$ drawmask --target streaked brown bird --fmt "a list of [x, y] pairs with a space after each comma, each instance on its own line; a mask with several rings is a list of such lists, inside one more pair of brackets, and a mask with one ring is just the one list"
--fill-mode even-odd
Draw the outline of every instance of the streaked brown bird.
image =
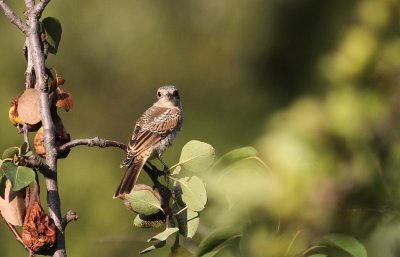
[[175, 86], [162, 86], [157, 91], [157, 100], [151, 107], [147, 109], [137, 121], [131, 138], [128, 144], [127, 151], [127, 156], [120, 166], [121, 167], [127, 166], [128, 168], [123, 178], [114, 195], [114, 199], [131, 192], [145, 163], [150, 159], [158, 158], [166, 168], [166, 166], [161, 157], [162, 153], [171, 145], [181, 127], [183, 120], [182, 107], [178, 90]]

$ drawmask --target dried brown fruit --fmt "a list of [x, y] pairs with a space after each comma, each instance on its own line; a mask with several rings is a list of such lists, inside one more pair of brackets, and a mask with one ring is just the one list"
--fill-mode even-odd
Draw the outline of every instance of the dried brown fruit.
[[71, 94], [67, 92], [60, 88], [58, 88], [57, 91], [57, 97], [56, 106], [60, 108], [62, 108], [67, 112], [73, 108], [73, 99]]
[[53, 91], [57, 89], [58, 87], [59, 86], [64, 84], [66, 80], [62, 77], [60, 76], [56, 76], [56, 79], [52, 80], [50, 84], [50, 91]]
[[[24, 244], [36, 254], [46, 255], [50, 254], [55, 244], [56, 240], [56, 227], [53, 220], [49, 216], [43, 209], [40, 203], [40, 200], [38, 192], [35, 188], [30, 201], [29, 206], [24, 222], [22, 234], [22, 239]], [[37, 186], [35, 183], [35, 187]]]
[[10, 188], [12, 187], [11, 182], [7, 179], [6, 185], [4, 199], [0, 197], [0, 210], [1, 214], [7, 222], [15, 226], [22, 226], [23, 224], [25, 214], [26, 210], [25, 201], [25, 189], [23, 189], [18, 191], [14, 191]]
[[[8, 115], [11, 122], [14, 126], [23, 126], [25, 122], [21, 118], [19, 115], [18, 110], [18, 105], [20, 96], [17, 96], [12, 100]], [[36, 131], [40, 128], [41, 124], [41, 122], [38, 123], [33, 125], [29, 124], [28, 125], [28, 131]]]
[[[56, 147], [58, 147], [62, 145], [71, 141], [71, 139], [70, 135], [66, 130], [60, 118], [56, 112], [54, 115], [53, 113], [53, 119], [55, 126], [55, 143]], [[35, 150], [38, 155], [43, 158], [46, 158], [46, 152], [44, 144], [44, 141], [43, 128], [40, 128], [35, 136], [34, 140], [34, 144]], [[67, 150], [58, 154], [57, 158], [61, 159], [62, 158], [66, 158], [70, 152], [70, 149]]]
[[41, 121], [40, 106], [39, 97], [37, 89], [31, 88], [27, 88], [24, 92], [19, 99], [17, 109], [19, 116], [25, 123], [33, 125], [38, 123]]
[[43, 133], [43, 127], [41, 127], [37, 132], [34, 138], [34, 145], [36, 153], [40, 156], [40, 157], [45, 158], [46, 154], [46, 151], [44, 146]]

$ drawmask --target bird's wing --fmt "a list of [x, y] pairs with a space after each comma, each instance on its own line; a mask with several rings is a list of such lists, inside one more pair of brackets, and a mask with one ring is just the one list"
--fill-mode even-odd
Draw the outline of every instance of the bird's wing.
[[175, 130], [181, 118], [181, 113], [179, 108], [166, 108], [153, 106], [146, 111], [139, 119], [136, 124], [132, 137], [128, 145], [127, 152], [127, 156], [125, 160], [121, 165], [124, 166], [128, 166], [136, 156], [164, 138], [173, 131]]

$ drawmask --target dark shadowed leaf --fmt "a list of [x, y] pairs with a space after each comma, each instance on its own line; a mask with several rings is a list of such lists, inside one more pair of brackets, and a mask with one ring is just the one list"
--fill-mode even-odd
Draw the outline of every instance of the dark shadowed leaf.
[[195, 234], [197, 230], [199, 223], [199, 213], [196, 212], [189, 209], [187, 209], [182, 211], [176, 216], [178, 223], [180, 233], [185, 237], [192, 238]]
[[0, 197], [4, 199], [5, 199], [5, 192], [7, 177], [3, 174], [2, 173], [4, 172], [0, 172], [1, 176], [0, 174]]
[[207, 196], [205, 187], [204, 183], [200, 178], [196, 176], [191, 176], [193, 177], [185, 177], [178, 180], [181, 186], [182, 190], [182, 199], [189, 209], [198, 212], [203, 210], [205, 205], [207, 202]]
[[144, 228], [157, 228], [163, 226], [165, 222], [163, 218], [161, 217], [159, 218], [152, 215], [148, 216], [142, 214], [138, 214], [135, 218], [133, 222], [133, 224], [135, 227]]
[[19, 148], [17, 147], [10, 147], [3, 151], [2, 157], [3, 161], [5, 159], [9, 159], [7, 158], [13, 159], [15, 155], [17, 155], [19, 152]]
[[225, 154], [215, 162], [215, 167], [219, 167], [228, 165], [240, 160], [251, 157], [255, 156], [258, 154], [257, 150], [253, 147], [247, 146], [249, 147], [244, 147], [233, 150]]
[[358, 240], [353, 237], [347, 235], [339, 234], [330, 234], [326, 236], [325, 235], [322, 242], [328, 245], [333, 246], [348, 253], [349, 254], [353, 257], [367, 257], [367, 253], [365, 248]]
[[207, 170], [212, 164], [214, 160], [215, 156], [215, 149], [210, 145], [206, 143], [194, 140], [190, 140], [182, 149], [179, 163], [187, 170], [193, 172], [197, 172]]
[[61, 38], [62, 33], [62, 29], [61, 24], [58, 19], [51, 17], [46, 17], [46, 18], [42, 20], [42, 24], [44, 31], [46, 35], [46, 41], [48, 42], [49, 46], [49, 52], [56, 55]]

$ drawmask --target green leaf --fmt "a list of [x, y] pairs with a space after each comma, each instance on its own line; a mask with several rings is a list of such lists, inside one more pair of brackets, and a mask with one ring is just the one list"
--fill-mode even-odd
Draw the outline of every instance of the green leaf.
[[193, 172], [197, 172], [207, 170], [212, 164], [214, 160], [215, 156], [215, 149], [210, 145], [206, 143], [194, 140], [190, 140], [182, 149], [179, 163], [187, 170]]
[[2, 158], [3, 159], [13, 159], [15, 155], [18, 155], [19, 153], [19, 148], [17, 147], [10, 147], [3, 151]]
[[195, 234], [197, 230], [199, 223], [199, 218], [200, 218], [198, 213], [189, 209], [185, 209], [187, 210], [182, 211], [176, 216], [179, 228], [180, 233], [185, 237], [192, 238]]
[[367, 252], [365, 248], [358, 240], [353, 237], [347, 235], [339, 234], [330, 234], [323, 237], [323, 242], [329, 245], [333, 246], [342, 250], [354, 257], [367, 257]]
[[1, 164], [0, 169], [1, 167], [1, 169], [7, 177], [7, 174], [16, 173], [17, 167], [15, 164], [9, 161], [2, 161]]
[[129, 194], [125, 195], [124, 202], [128, 209], [132, 211], [140, 214], [149, 215], [158, 213], [161, 209], [162, 212], [160, 197], [150, 186], [141, 184], [137, 184]]
[[311, 255], [307, 256], [309, 257], [328, 257], [328, 255], [324, 254], [313, 254]]
[[133, 224], [135, 227], [144, 228], [158, 228], [164, 225], [165, 222], [164, 221], [165, 215], [164, 218], [158, 215], [153, 215], [147, 216], [142, 214], [138, 214], [135, 218], [133, 222]]
[[0, 181], [0, 197], [4, 199], [5, 199], [5, 192], [7, 177], [3, 174], [2, 176], [1, 174]]
[[149, 242], [154, 240], [163, 241], [167, 240], [167, 238], [178, 231], [179, 231], [179, 229], [175, 227], [171, 227], [167, 228], [162, 232], [154, 236], [147, 240]]
[[245, 147], [244, 147], [233, 150], [225, 154], [220, 158], [217, 160], [214, 166], [217, 167], [226, 166], [240, 160], [258, 155], [258, 151], [253, 147], [249, 146]]
[[226, 228], [220, 229], [213, 232], [211, 234], [201, 241], [199, 246], [197, 250], [196, 256], [198, 257], [203, 256], [201, 257], [208, 256], [213, 256], [218, 253], [220, 249], [224, 247], [224, 245], [229, 244], [230, 241], [242, 236], [240, 232], [239, 233], [237, 228], [229, 227]]
[[5, 162], [1, 167], [3, 170], [6, 176], [11, 182], [13, 191], [17, 191], [27, 186], [35, 180], [35, 173], [32, 169], [22, 166], [16, 166], [10, 162]]
[[171, 174], [172, 175], [179, 175], [179, 174], [181, 170], [181, 166], [180, 165], [176, 166], [176, 167]]
[[26, 157], [29, 157], [33, 155], [33, 152], [31, 151], [29, 151], [23, 155]]
[[203, 210], [205, 205], [207, 202], [207, 196], [205, 186], [203, 182], [200, 178], [196, 176], [192, 176], [191, 178], [187, 177], [183, 177], [183, 178], [176, 180], [180, 183], [182, 190], [182, 199], [186, 206], [193, 211], [194, 211], [198, 212]]
[[46, 41], [48, 42], [49, 46], [49, 52], [56, 55], [61, 38], [62, 33], [62, 29], [61, 24], [58, 19], [51, 17], [46, 17], [46, 18], [42, 20], [42, 26], [44, 31], [46, 35]]
[[155, 244], [141, 251], [140, 254], [148, 253], [149, 252], [155, 249], [164, 247], [166, 245], [166, 241], [160, 241]]

